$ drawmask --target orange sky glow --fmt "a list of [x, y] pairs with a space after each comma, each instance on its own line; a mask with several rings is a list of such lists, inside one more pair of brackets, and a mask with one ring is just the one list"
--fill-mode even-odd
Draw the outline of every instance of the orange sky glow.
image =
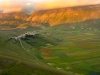
[[76, 6], [85, 5], [96, 4], [100, 4], [100, 0], [0, 0], [0, 11], [5, 13], [12, 12], [17, 12], [22, 11], [28, 13], [30, 13], [36, 10], [48, 9], [57, 8], [65, 7]]

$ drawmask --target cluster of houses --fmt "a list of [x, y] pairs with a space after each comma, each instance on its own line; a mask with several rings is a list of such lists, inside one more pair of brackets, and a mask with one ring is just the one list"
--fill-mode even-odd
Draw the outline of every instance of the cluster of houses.
[[34, 32], [27, 32], [25, 33], [20, 35], [16, 37], [11, 37], [10, 39], [20, 40], [21, 39], [26, 37], [27, 36], [35, 36], [37, 34]]

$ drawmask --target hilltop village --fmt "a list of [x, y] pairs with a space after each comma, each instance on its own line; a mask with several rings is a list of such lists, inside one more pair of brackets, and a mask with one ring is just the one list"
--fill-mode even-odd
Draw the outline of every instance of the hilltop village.
[[16, 37], [11, 37], [10, 39], [20, 40], [21, 39], [25, 38], [27, 36], [35, 36], [37, 34], [34, 32], [27, 32], [25, 33], [20, 35]]

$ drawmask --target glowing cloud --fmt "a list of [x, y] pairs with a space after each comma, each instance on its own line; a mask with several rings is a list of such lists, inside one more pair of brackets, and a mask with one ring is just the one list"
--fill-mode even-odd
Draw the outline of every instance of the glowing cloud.
[[[31, 1], [27, 1], [27, 0], [2, 0], [0, 1], [0, 11], [4, 12], [4, 13], [10, 13], [10, 12], [26, 12], [26, 13], [29, 13], [32, 12], [31, 10], [33, 10], [33, 1], [31, 5]], [[30, 10], [31, 9], [31, 10]]]
[[76, 6], [83, 5], [95, 4], [99, 4], [100, 2], [100, 0], [0, 0], [0, 11], [5, 12], [5, 13], [8, 12], [17, 12], [21, 11], [27, 13], [31, 13], [36, 10], [47, 9], [57, 8], [62, 7]]
[[99, 4], [100, 2], [100, 0], [41, 0], [41, 2], [38, 2], [36, 1], [35, 5], [36, 3], [35, 8], [38, 9], [50, 9], [55, 8], [64, 7], [77, 6], [84, 5], [95, 4]]

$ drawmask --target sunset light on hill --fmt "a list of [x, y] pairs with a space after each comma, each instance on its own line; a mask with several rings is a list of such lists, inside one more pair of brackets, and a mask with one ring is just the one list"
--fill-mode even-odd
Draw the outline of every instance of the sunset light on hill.
[[100, 75], [100, 0], [0, 0], [0, 75]]

